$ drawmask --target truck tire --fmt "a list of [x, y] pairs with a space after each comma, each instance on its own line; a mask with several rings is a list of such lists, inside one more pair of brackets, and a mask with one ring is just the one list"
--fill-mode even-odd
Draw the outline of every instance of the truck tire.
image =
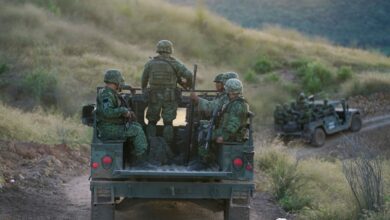
[[323, 145], [324, 145], [326, 137], [326, 135], [323, 129], [321, 128], [316, 128], [312, 136], [311, 143], [313, 145], [317, 147], [319, 147]]
[[114, 220], [115, 218], [115, 204], [103, 204], [95, 205], [93, 204], [94, 198], [93, 194], [92, 192], [91, 199], [91, 220]]
[[350, 129], [352, 132], [356, 132], [360, 130], [362, 127], [362, 121], [360, 116], [355, 114], [355, 115], [352, 116]]
[[224, 220], [249, 220], [250, 218], [250, 209], [249, 207], [241, 206], [231, 206], [230, 201], [231, 200], [227, 200], [225, 201], [224, 216]]

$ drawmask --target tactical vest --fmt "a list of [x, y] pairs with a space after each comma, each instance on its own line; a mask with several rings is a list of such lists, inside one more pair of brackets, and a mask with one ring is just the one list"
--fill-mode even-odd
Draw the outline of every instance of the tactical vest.
[[[98, 106], [96, 114], [97, 114], [97, 122], [99, 125], [99, 122], [117, 124], [124, 124], [124, 120], [123, 117], [114, 118], [110, 118], [104, 117], [103, 110], [104, 109], [101, 109], [103, 106], [102, 100], [100, 99], [101, 93], [102, 93], [108, 88], [104, 88], [100, 90], [99, 93], [97, 100], [97, 104]], [[120, 107], [121, 106], [120, 104], [121, 102], [118, 96], [118, 94], [114, 94], [115, 98], [116, 107]]]
[[173, 64], [170, 63], [170, 61], [160, 58], [155, 57], [151, 62], [149, 81], [150, 88], [153, 89], [163, 89], [168, 88], [175, 89], [177, 85], [177, 76], [176, 71], [174, 68]]
[[[246, 113], [242, 115], [240, 121], [241, 121], [241, 125], [236, 133], [230, 135], [232, 136], [229, 137], [229, 141], [237, 141], [241, 142], [242, 141], [246, 138], [247, 134], [247, 117], [248, 119], [247, 112]], [[238, 97], [238, 98], [232, 101], [231, 101], [223, 106], [221, 114], [219, 114], [223, 117], [219, 119], [219, 123], [223, 122], [224, 119], [223, 118], [225, 113], [231, 109], [232, 103], [236, 102], [247, 103], [247, 102], [244, 98], [240, 97]], [[221, 123], [219, 127], [222, 126]]]

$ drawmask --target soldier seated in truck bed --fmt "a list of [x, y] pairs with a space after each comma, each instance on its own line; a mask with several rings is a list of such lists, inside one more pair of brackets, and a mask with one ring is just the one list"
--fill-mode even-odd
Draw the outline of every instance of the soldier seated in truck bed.
[[147, 143], [145, 135], [141, 125], [133, 120], [136, 120], [135, 114], [124, 104], [124, 101], [118, 92], [124, 84], [124, 78], [119, 70], [111, 69], [106, 71], [104, 78], [105, 87], [98, 92], [97, 99], [96, 119], [97, 123], [98, 137], [104, 141], [108, 140], [129, 139], [132, 143], [133, 147], [131, 151], [131, 155], [133, 158], [133, 166], [140, 166], [147, 167], [146, 159], [147, 153]]
[[[200, 130], [201, 134], [203, 131], [206, 135], [200, 134], [201, 139], [205, 137], [205, 140], [200, 140], [198, 151], [199, 158], [190, 164], [190, 170], [200, 170], [215, 166], [216, 158], [216, 145], [224, 144], [224, 141], [230, 141], [243, 142], [247, 133], [247, 116], [249, 111], [249, 107], [246, 101], [242, 96], [242, 84], [240, 80], [236, 79], [229, 79], [224, 86], [229, 102], [223, 104], [222, 109], [215, 108], [209, 126], [208, 130]], [[214, 142], [209, 149], [209, 145], [210, 141]]]

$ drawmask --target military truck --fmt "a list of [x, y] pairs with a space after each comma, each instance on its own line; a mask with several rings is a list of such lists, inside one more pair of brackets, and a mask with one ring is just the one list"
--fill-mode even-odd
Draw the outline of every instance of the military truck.
[[292, 137], [302, 138], [314, 146], [321, 146], [325, 144], [326, 136], [349, 130], [353, 132], [356, 132], [360, 130], [362, 126], [362, 121], [360, 112], [358, 109], [350, 108], [345, 100], [334, 100], [330, 101], [324, 100], [319, 100], [315, 101], [313, 98], [309, 101], [310, 115], [310, 120], [300, 124], [299, 119], [302, 115], [302, 113], [293, 109], [289, 109], [287, 113], [290, 115], [289, 120], [279, 121], [275, 120], [275, 130], [278, 135], [288, 140]]
[[[189, 120], [191, 104], [188, 93], [183, 92], [178, 106], [186, 116], [183, 125], [174, 125], [175, 137], [174, 143], [170, 150], [175, 158], [183, 158], [172, 162], [164, 162], [152, 169], [144, 169], [130, 166], [131, 162], [130, 151], [132, 147], [130, 141], [122, 140], [103, 141], [98, 138], [98, 132], [96, 128], [95, 104], [85, 105], [82, 110], [82, 122], [86, 125], [93, 127], [93, 134], [91, 146], [91, 171], [90, 175], [91, 205], [91, 219], [115, 219], [115, 209], [125, 202], [131, 206], [152, 200], [183, 200], [192, 202], [214, 211], [224, 211], [224, 219], [249, 219], [250, 203], [254, 190], [253, 175], [254, 163], [253, 165], [254, 151], [252, 129], [252, 114], [248, 114], [247, 126], [248, 130], [248, 137], [243, 143], [231, 142], [226, 142], [218, 147], [217, 160], [218, 168], [196, 171], [188, 169], [188, 162], [194, 158], [197, 153], [197, 133], [196, 129], [200, 119], [196, 114]], [[139, 89], [132, 89], [121, 94], [137, 116], [137, 121], [145, 127], [145, 111], [147, 104]], [[201, 97], [211, 99], [216, 95], [214, 91], [198, 91]], [[160, 136], [162, 132], [162, 125], [158, 125], [157, 131]], [[149, 152], [149, 154], [156, 154], [156, 152]], [[194, 121], [191, 125], [188, 121]], [[102, 88], [98, 86], [97, 91]]]

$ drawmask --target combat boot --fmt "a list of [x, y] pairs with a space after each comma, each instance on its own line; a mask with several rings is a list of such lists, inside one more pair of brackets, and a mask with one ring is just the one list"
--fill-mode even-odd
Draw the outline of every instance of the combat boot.
[[171, 145], [173, 140], [174, 134], [174, 130], [172, 124], [173, 123], [166, 123], [164, 126], [163, 132], [163, 136], [165, 140], [168, 144], [169, 145]]

